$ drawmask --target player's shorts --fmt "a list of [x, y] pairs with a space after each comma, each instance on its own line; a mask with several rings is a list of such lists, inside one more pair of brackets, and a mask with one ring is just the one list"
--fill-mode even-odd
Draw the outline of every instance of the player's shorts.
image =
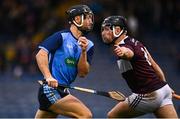
[[60, 90], [59, 88], [57, 89], [50, 87], [46, 84], [44, 84], [40, 86], [38, 94], [39, 106], [39, 108], [40, 110], [49, 111], [48, 109], [51, 105], [55, 103], [60, 99], [68, 95], [69, 94], [69, 90], [67, 88], [63, 88], [63, 86]]
[[161, 88], [157, 90], [150, 93], [144, 94], [139, 94], [133, 93], [125, 100], [128, 104], [130, 108], [134, 110], [137, 114], [141, 114], [152, 113], [157, 109], [160, 107], [171, 104], [173, 104], [172, 99], [172, 93], [171, 88], [167, 85], [166, 85]]

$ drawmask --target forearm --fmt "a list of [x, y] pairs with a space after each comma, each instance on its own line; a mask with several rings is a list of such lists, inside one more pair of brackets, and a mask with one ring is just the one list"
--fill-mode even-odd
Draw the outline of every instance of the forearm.
[[134, 55], [134, 52], [130, 50], [130, 49], [125, 47], [121, 47], [117, 46], [114, 51], [117, 56], [121, 58], [126, 60], [130, 60]]
[[121, 58], [128, 60], [130, 60], [134, 55], [134, 54], [131, 50], [127, 49], [123, 54]]
[[163, 72], [160, 67], [156, 64], [153, 64], [153, 69], [154, 67], [155, 72], [161, 80], [162, 80], [166, 82], [165, 76]]
[[148, 58], [157, 76], [162, 80], [166, 82], [165, 76], [162, 70], [159, 66], [154, 60], [150, 54], [147, 50], [147, 49], [144, 50], [147, 52]]
[[85, 50], [83, 53], [82, 51], [78, 64], [78, 75], [81, 77], [83, 77], [87, 75], [89, 71], [89, 63], [87, 61], [87, 53]]
[[52, 77], [52, 76], [49, 69], [48, 60], [48, 54], [46, 53], [44, 53], [41, 51], [37, 53], [39, 54], [36, 55], [36, 59], [38, 66], [44, 77], [46, 79], [50, 77]]

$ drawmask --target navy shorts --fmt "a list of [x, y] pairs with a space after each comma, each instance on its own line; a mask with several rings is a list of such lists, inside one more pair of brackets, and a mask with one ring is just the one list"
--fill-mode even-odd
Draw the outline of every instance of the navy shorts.
[[63, 87], [59, 89], [59, 88], [57, 89], [50, 87], [46, 84], [44, 84], [40, 86], [38, 94], [39, 106], [39, 108], [40, 110], [49, 111], [48, 109], [51, 105], [55, 103], [60, 99], [68, 95], [69, 93], [69, 91], [64, 88]]

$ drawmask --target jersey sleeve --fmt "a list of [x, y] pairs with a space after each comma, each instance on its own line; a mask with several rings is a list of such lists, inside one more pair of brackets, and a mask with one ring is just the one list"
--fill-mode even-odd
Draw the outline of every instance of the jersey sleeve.
[[40, 49], [44, 49], [47, 53], [54, 52], [57, 48], [61, 46], [63, 41], [61, 33], [57, 32], [58, 33], [54, 33], [54, 34], [50, 36], [41, 43], [38, 47]]
[[91, 64], [94, 52], [94, 46], [93, 46], [88, 50], [87, 55], [87, 60], [89, 64]]

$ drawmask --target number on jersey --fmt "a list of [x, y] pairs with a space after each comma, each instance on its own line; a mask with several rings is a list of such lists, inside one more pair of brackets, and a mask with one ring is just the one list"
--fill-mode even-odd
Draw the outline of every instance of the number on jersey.
[[147, 51], [145, 47], [142, 48], [141, 46], [141, 49], [144, 53], [144, 58], [145, 56], [146, 60], [151, 67], [151, 62], [149, 60]]

